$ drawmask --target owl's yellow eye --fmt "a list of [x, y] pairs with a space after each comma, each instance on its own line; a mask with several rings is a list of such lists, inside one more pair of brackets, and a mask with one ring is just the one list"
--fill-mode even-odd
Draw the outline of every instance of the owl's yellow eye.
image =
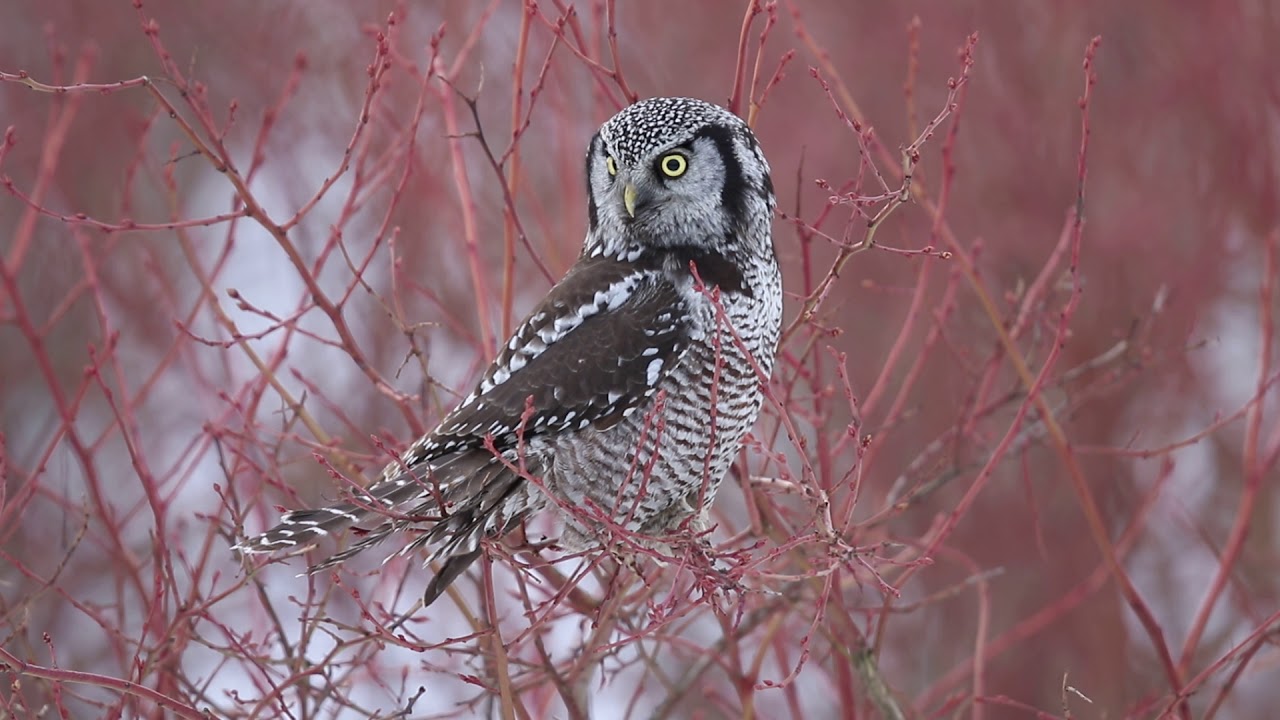
[[688, 165], [688, 160], [682, 155], [677, 153], [673, 153], [665, 156], [660, 160], [659, 165], [660, 169], [667, 177], [674, 178], [680, 177], [686, 172]]
[[605, 163], [608, 174], [612, 177], [617, 175], [617, 168], [615, 159], [611, 156], [606, 156], [606, 161]]

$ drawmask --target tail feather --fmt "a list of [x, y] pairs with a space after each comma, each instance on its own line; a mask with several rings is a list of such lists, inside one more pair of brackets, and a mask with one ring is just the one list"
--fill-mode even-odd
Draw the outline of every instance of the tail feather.
[[398, 554], [406, 554], [424, 546], [436, 548], [427, 561], [441, 561], [441, 565], [425, 591], [423, 601], [425, 608], [435, 601], [483, 552], [482, 539], [501, 537], [523, 520], [529, 511], [528, 507], [515, 509], [506, 507], [507, 501], [523, 483], [522, 479], [496, 460], [467, 480], [477, 489], [447, 517], [405, 546]]
[[[299, 552], [310, 548], [325, 536], [334, 534], [348, 527], [375, 520], [378, 526], [352, 548], [366, 549], [409, 523], [403, 520], [395, 520], [375, 509], [379, 505], [391, 512], [411, 501], [415, 503], [417, 512], [410, 514], [417, 516], [438, 512], [435, 501], [437, 494], [448, 499], [455, 494], [452, 489], [462, 480], [468, 454], [460, 454], [433, 465], [426, 463], [375, 483], [363, 493], [362, 505], [346, 503], [324, 508], [292, 511], [283, 515], [278, 525], [263, 533], [238, 543], [233, 549], [248, 554], [269, 553], [284, 550]], [[329, 560], [338, 562], [354, 554], [350, 549]], [[333, 563], [327, 561], [309, 570], [314, 571]], [[437, 484], [434, 489], [423, 485], [428, 482]]]
[[479, 547], [469, 552], [453, 555], [444, 560], [439, 569], [428, 585], [424, 593], [423, 602], [424, 607], [431, 605], [482, 553], [483, 547]]
[[249, 554], [265, 553], [287, 550], [299, 552], [310, 548], [323, 537], [339, 531], [359, 521], [365, 511], [355, 505], [342, 504], [326, 508], [292, 511], [283, 516], [279, 525], [262, 534], [239, 543], [232, 549]]
[[[442, 560], [442, 566], [427, 588], [423, 603], [430, 604], [481, 555], [483, 538], [501, 536], [527, 514], [520, 508], [506, 508], [507, 501], [522, 484], [521, 478], [488, 453], [471, 451], [384, 480], [369, 487], [365, 506], [348, 503], [325, 508], [286, 512], [279, 525], [258, 536], [244, 540], [232, 549], [248, 554], [290, 551], [293, 555], [315, 546], [322, 538], [363, 523], [377, 522], [350, 546], [307, 568], [308, 575], [341, 563], [399, 532], [416, 526], [425, 530], [396, 554], [404, 554], [425, 546], [435, 548], [428, 560]], [[402, 517], [393, 517], [375, 509], [379, 505]], [[429, 477], [435, 488], [423, 487], [422, 476]], [[431, 516], [441, 517], [436, 523], [419, 519]], [[447, 510], [442, 513], [437, 500], [444, 499]]]
[[[324, 537], [335, 534], [347, 528], [379, 517], [386, 530], [381, 527], [374, 533], [378, 539], [385, 538], [395, 526], [372, 506], [380, 505], [390, 510], [407, 500], [424, 494], [424, 490], [411, 474], [402, 478], [377, 483], [368, 490], [364, 506], [348, 503], [322, 508], [291, 511], [283, 515], [278, 525], [259, 535], [245, 540], [232, 548], [246, 554], [270, 553], [286, 550], [297, 553], [310, 549]], [[377, 543], [366, 538], [358, 545], [362, 549]], [[321, 568], [317, 566], [310, 569], [312, 572]]]

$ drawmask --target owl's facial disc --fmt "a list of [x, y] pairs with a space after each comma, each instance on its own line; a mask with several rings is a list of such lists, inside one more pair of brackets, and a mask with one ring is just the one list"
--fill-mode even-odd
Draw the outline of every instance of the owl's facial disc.
[[768, 243], [756, 243], [757, 238], [767, 240], [774, 200], [766, 163], [750, 130], [738, 117], [715, 105], [686, 98], [656, 98], [631, 105], [603, 124], [588, 148], [587, 176], [589, 196], [587, 249], [598, 247], [609, 253], [631, 253], [640, 248], [736, 245], [740, 243], [752, 251], [769, 250]]

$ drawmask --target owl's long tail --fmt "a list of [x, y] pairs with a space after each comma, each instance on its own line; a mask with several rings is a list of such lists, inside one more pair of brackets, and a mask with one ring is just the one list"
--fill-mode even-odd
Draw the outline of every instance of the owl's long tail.
[[[324, 537], [354, 526], [361, 536], [352, 545], [307, 568], [310, 575], [338, 564], [378, 544], [396, 532], [420, 528], [423, 532], [395, 554], [401, 556], [424, 546], [433, 548], [426, 561], [443, 561], [424, 594], [424, 607], [439, 597], [482, 553], [481, 541], [487, 537], [500, 537], [528, 514], [522, 507], [508, 508], [507, 503], [524, 481], [485, 449], [462, 452], [372, 485], [362, 505], [345, 503], [323, 508], [287, 512], [277, 526], [232, 548], [248, 555], [286, 551], [296, 554], [311, 548]], [[447, 512], [442, 512], [437, 499], [444, 499]], [[361, 524], [375, 524], [371, 529], [360, 529]]]

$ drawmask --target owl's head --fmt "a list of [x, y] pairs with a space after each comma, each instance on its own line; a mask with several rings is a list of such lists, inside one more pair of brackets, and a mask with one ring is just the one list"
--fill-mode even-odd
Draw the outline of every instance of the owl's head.
[[713, 249], [722, 252], [771, 252], [770, 227], [775, 201], [768, 164], [751, 129], [739, 118], [724, 108], [692, 98], [653, 98], [630, 105], [603, 124], [590, 143], [586, 160], [590, 228], [587, 239], [587, 250], [620, 256], [649, 247], [680, 247]]

